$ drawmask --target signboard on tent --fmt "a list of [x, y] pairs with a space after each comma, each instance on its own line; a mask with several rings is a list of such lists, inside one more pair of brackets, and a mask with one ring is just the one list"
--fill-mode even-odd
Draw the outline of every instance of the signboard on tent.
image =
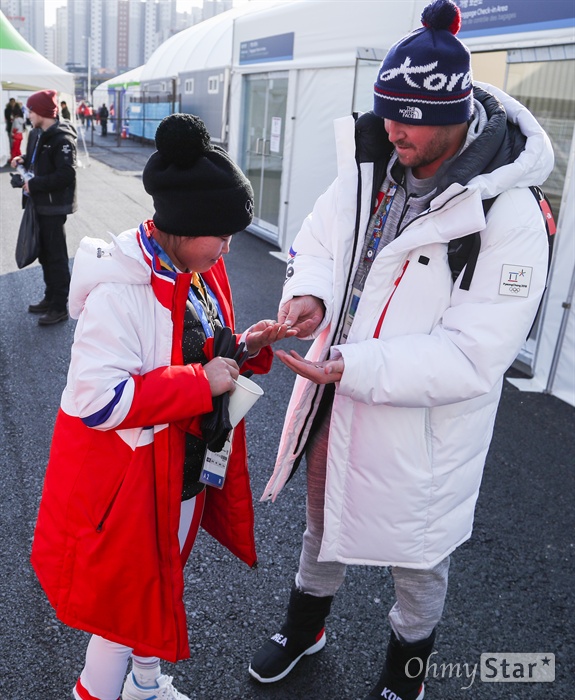
[[541, 31], [575, 26], [574, 5], [572, 0], [554, 0], [545, 4], [544, 12], [542, 12], [540, 3], [521, 0], [508, 0], [504, 3], [487, 0], [455, 0], [460, 7], [462, 18], [461, 29], [458, 36], [462, 39], [479, 36], [524, 32]]

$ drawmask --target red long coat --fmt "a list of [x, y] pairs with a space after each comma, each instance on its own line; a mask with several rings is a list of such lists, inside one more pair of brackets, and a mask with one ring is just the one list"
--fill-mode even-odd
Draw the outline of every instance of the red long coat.
[[[33, 543], [31, 560], [41, 584], [62, 622], [135, 649], [138, 655], [157, 656], [172, 662], [190, 656], [183, 600], [183, 571], [178, 538], [185, 438], [184, 428], [199, 435], [200, 415], [211, 410], [212, 402], [207, 379], [201, 365], [182, 366], [183, 314], [191, 275], [180, 274], [172, 285], [147, 272], [158, 305], [171, 310], [172, 340], [172, 363], [131, 378], [135, 388], [129, 412], [117, 429], [99, 430], [86, 426], [81, 418], [59, 409]], [[223, 490], [208, 488], [202, 527], [248, 565], [256, 565], [252, 499], [247, 468], [244, 422], [234, 430], [233, 448]], [[226, 324], [234, 328], [232, 299], [224, 264], [222, 259], [203, 277], [219, 299]], [[269, 347], [244, 366], [260, 373], [270, 371], [272, 355]], [[130, 446], [118, 431], [154, 426], [141, 434], [154, 436]], [[113, 248], [116, 261], [123, 253]]]

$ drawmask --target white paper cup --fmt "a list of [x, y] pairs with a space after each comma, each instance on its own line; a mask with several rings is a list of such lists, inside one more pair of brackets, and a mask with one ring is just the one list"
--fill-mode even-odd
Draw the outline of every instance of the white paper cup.
[[254, 382], [241, 374], [235, 382], [235, 391], [230, 395], [229, 408], [229, 416], [232, 427], [235, 427], [255, 403], [264, 393], [262, 389]]

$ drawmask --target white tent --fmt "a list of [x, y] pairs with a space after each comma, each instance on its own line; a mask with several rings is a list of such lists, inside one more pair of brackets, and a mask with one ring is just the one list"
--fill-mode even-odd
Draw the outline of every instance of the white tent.
[[199, 68], [224, 67], [231, 65], [233, 33], [233, 24], [238, 17], [253, 13], [265, 7], [268, 8], [283, 0], [253, 0], [246, 5], [224, 12], [175, 34], [158, 47], [144, 66], [140, 76], [141, 82], [149, 82], [162, 79], [177, 78], [180, 73]]
[[99, 105], [109, 100], [109, 93], [118, 90], [127, 90], [130, 88], [138, 88], [140, 84], [140, 77], [144, 66], [142, 65], [107, 80], [99, 84], [93, 91], [92, 96], [94, 105]]
[[[32, 48], [10, 23], [4, 14], [0, 10], [0, 79], [2, 90], [7, 92], [22, 91], [35, 91], [45, 89], [56, 90], [69, 104], [73, 104], [74, 88], [74, 78], [72, 74], [65, 71], [53, 64]], [[0, 140], [0, 166], [4, 165], [9, 155], [7, 134], [2, 128], [2, 136]], [[3, 91], [1, 102], [5, 105], [6, 99]]]
[[[229, 124], [229, 151], [247, 172], [262, 194], [262, 218], [269, 211], [270, 189], [280, 204], [275, 226], [256, 227], [255, 232], [276, 243], [285, 253], [318, 194], [328, 185], [335, 173], [332, 121], [334, 117], [371, 108], [373, 83], [378, 61], [397, 39], [418, 25], [420, 12], [427, 0], [374, 2], [362, 0], [351, 3], [335, 0], [294, 0], [254, 14], [240, 16], [235, 20]], [[548, 392], [575, 406], [575, 311], [573, 304], [575, 285], [575, 156], [573, 152], [574, 137], [568, 163], [552, 271], [539, 326], [532, 367], [533, 379], [512, 380], [522, 390]], [[572, 56], [573, 32], [571, 19], [570, 26], [505, 36], [481, 37], [482, 50], [526, 45], [567, 44], [566, 56]], [[254, 99], [267, 95], [265, 105], [278, 111], [280, 89], [285, 89], [283, 115], [266, 124], [263, 118], [248, 111], [252, 94]], [[284, 36], [293, 42], [283, 54], [278, 48]], [[273, 162], [281, 158], [281, 180], [275, 175]], [[257, 136], [254, 149], [249, 141], [254, 130]], [[261, 156], [261, 172], [255, 157]], [[286, 88], [277, 85], [282, 79]]]
[[[267, 182], [280, 191], [263, 192], [261, 213], [252, 229], [287, 252], [304, 218], [311, 210], [316, 197], [328, 186], [336, 173], [333, 120], [357, 110], [364, 111], [373, 108], [373, 83], [380, 60], [393, 43], [419, 24], [419, 16], [427, 0], [401, 0], [341, 2], [337, 0], [291, 0], [263, 8], [259, 12], [240, 15], [235, 21], [229, 120], [229, 149], [232, 156], [246, 169], [246, 152], [264, 151], [268, 162], [274, 160], [281, 177], [272, 173]], [[247, 124], [246, 109], [251, 102], [245, 91], [252, 85], [264, 95], [274, 92], [275, 105], [282, 101], [282, 115], [276, 115], [273, 124], [264, 124], [255, 146], [250, 143], [250, 134], [257, 132], [259, 124]], [[279, 212], [273, 212], [274, 222], [264, 216], [268, 198], [273, 197], [279, 204]], [[256, 169], [250, 163], [248, 176], [257, 178]], [[273, 129], [276, 142], [271, 139]]]
[[572, 144], [558, 228], [557, 240], [555, 244], [549, 286], [546, 294], [540, 326], [538, 346], [534, 362], [534, 373], [532, 379], [510, 379], [511, 383], [522, 390], [550, 393], [575, 406], [575, 309], [574, 305], [575, 279], [575, 183], [573, 176], [575, 160], [575, 148]]
[[10, 23], [0, 10], [0, 77], [3, 90], [31, 90], [52, 89], [67, 95], [74, 95], [74, 78], [72, 74], [63, 70], [49, 61], [31, 47]]
[[125, 89], [135, 86], [139, 86], [140, 82], [140, 77], [144, 66], [140, 66], [124, 73], [120, 74], [101, 83], [93, 90], [93, 103], [96, 105], [106, 101], [110, 90]]
[[117, 128], [122, 128], [126, 114], [127, 95], [132, 94], [139, 95], [140, 91], [140, 77], [144, 66], [142, 65], [107, 80], [99, 84], [93, 91], [92, 96], [93, 104], [99, 106], [105, 103], [109, 106], [110, 113], [109, 128], [111, 133], [116, 132]]
[[141, 101], [132, 100], [130, 116], [130, 132], [132, 136], [152, 139], [157, 124], [167, 114], [166, 110], [176, 108], [196, 114], [204, 120], [214, 141], [223, 145], [227, 144], [228, 124], [227, 126], [229, 88], [232, 60], [234, 24], [238, 17], [257, 12], [292, 0], [253, 0], [247, 4], [232, 9], [182, 31], [170, 38], [158, 47], [144, 66], [140, 75]]

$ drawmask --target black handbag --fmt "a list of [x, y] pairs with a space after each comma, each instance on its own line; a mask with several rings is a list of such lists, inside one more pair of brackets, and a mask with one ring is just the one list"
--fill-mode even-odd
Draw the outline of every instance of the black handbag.
[[21, 220], [16, 246], [15, 257], [18, 268], [21, 269], [29, 265], [37, 259], [39, 255], [40, 242], [39, 235], [39, 226], [35, 207], [31, 199], [28, 197]]

